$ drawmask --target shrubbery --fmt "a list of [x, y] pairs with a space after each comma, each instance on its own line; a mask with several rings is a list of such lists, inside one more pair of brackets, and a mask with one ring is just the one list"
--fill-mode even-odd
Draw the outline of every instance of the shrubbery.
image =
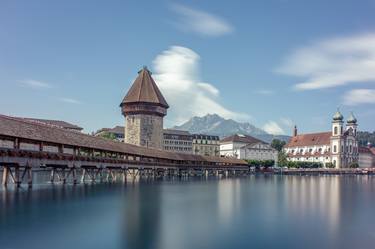
[[359, 166], [360, 165], [356, 162], [352, 162], [349, 166], [349, 168], [358, 168]]
[[325, 167], [328, 168], [335, 168], [335, 165], [332, 163], [326, 163]]
[[256, 167], [260, 167], [262, 166], [267, 168], [269, 167], [273, 167], [275, 163], [275, 161], [273, 160], [255, 160], [251, 159], [253, 160], [246, 160], [250, 167], [251, 166]]

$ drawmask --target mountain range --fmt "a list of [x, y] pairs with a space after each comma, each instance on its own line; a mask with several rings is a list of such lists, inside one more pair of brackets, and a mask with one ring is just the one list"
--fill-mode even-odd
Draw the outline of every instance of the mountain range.
[[290, 137], [285, 135], [274, 135], [270, 134], [259, 128], [247, 122], [242, 123], [231, 119], [226, 119], [216, 114], [208, 114], [202, 117], [193, 117], [189, 120], [181, 125], [172, 127], [173, 129], [184, 130], [188, 131], [194, 134], [201, 134], [216, 135], [221, 138], [235, 134], [240, 134], [249, 135], [257, 138], [266, 142], [270, 142], [274, 139], [279, 139], [284, 141], [288, 141]]

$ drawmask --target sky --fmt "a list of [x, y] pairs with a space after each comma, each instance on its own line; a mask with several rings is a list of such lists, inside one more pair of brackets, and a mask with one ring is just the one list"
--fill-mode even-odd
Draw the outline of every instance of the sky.
[[216, 1], [155, 1], [82, 1], [72, 0], [58, 1], [0, 0], [0, 114], [29, 117], [64, 120], [80, 125], [88, 132], [101, 128], [125, 124], [119, 105], [141, 67], [147, 66], [170, 106], [165, 121], [166, 128], [180, 124], [192, 117], [213, 113], [242, 122], [249, 122], [273, 134], [291, 134], [292, 126], [296, 124], [301, 132], [314, 132], [330, 130], [332, 116], [338, 107], [346, 118], [352, 110], [359, 121], [359, 130], [374, 131], [375, 125], [375, 0], [318, 0], [310, 1], [288, 0]]

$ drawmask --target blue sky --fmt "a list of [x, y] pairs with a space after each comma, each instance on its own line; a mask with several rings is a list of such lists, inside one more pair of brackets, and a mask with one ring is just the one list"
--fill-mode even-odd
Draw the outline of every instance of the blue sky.
[[192, 116], [215, 112], [225, 117], [241, 121], [248, 121], [270, 132], [290, 134], [292, 125], [297, 124], [301, 132], [329, 130], [332, 113], [339, 107], [346, 117], [353, 110], [362, 130], [375, 130], [375, 1], [307, 1], [285, 0], [233, 1], [24, 1], [4, 1], [0, 1], [0, 83], [1, 89], [0, 114], [66, 120], [83, 126], [87, 132], [106, 127], [123, 124], [124, 120], [120, 112], [119, 104], [143, 64], [148, 66], [171, 107], [166, 118], [166, 126], [178, 124]]

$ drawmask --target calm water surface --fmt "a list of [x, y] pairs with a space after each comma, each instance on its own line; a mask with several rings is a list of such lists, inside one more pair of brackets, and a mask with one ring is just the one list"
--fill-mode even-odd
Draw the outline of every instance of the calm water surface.
[[375, 177], [363, 176], [268, 176], [260, 175], [242, 178], [177, 181], [140, 182], [124, 184], [82, 184], [75, 186], [47, 185], [43, 184], [35, 185], [32, 190], [22, 189], [17, 191], [0, 189], [0, 249], [42, 249], [46, 248], [65, 249], [69, 248], [92, 249], [131, 248], [160, 249], [199, 248], [215, 249], [230, 248], [375, 248]]

